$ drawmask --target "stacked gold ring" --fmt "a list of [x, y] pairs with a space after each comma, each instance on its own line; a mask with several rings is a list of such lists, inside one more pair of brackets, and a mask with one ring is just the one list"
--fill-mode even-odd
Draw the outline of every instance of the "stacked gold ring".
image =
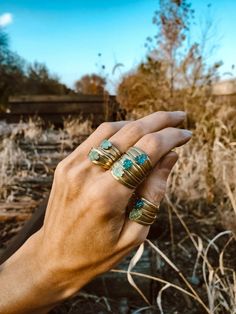
[[88, 155], [89, 158], [93, 163], [98, 165], [107, 170], [111, 167], [114, 162], [121, 157], [121, 153], [117, 147], [108, 140], [106, 139], [104, 140], [103, 140], [99, 147], [91, 149]]
[[145, 178], [149, 173], [151, 171], [152, 167], [150, 159], [146, 153], [140, 149], [136, 147], [131, 147], [128, 151], [119, 158], [113, 165], [111, 169], [112, 174], [115, 179], [127, 187], [133, 189], [137, 187]]
[[136, 201], [134, 206], [132, 210], [130, 211], [129, 215], [129, 219], [134, 221], [138, 223], [146, 226], [150, 225], [154, 223], [157, 217], [157, 213], [160, 205], [159, 204], [157, 205], [142, 197]]

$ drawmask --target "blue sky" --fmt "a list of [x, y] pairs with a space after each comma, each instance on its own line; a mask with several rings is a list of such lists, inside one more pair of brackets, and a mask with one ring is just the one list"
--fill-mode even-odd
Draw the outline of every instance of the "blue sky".
[[[10, 37], [11, 47], [27, 60], [32, 62], [36, 60], [47, 64], [52, 73], [58, 74], [62, 81], [73, 87], [73, 82], [85, 73], [99, 72], [97, 64], [105, 64], [111, 80], [115, 82], [118, 78], [118, 72], [112, 77], [112, 69], [117, 62], [124, 64], [124, 67], [120, 68], [121, 73], [128, 71], [137, 65], [145, 55], [145, 38], [156, 33], [152, 21], [153, 12], [158, 6], [157, 0], [71, 0], [43, 0], [39, 1], [31, 0], [2, 0], [0, 4], [0, 26], [2, 21]], [[211, 15], [215, 21], [214, 42], [218, 48], [210, 58], [209, 62], [216, 60], [224, 60], [222, 73], [230, 71], [232, 64], [236, 63], [236, 40], [235, 36], [236, 24], [236, 0], [212, 0]], [[196, 11], [196, 22], [204, 20], [207, 4], [211, 1], [197, 0], [192, 0], [193, 7]], [[193, 36], [197, 37], [200, 28], [196, 25]], [[98, 53], [103, 54], [99, 59]], [[6, 19], [1, 20], [1, 16]]]

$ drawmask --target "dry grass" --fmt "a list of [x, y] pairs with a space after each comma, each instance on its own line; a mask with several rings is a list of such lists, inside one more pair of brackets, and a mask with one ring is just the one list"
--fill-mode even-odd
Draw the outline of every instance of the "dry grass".
[[[7, 125], [3, 122], [0, 123], [0, 200], [10, 201], [14, 200], [14, 191], [13, 187], [17, 184], [17, 180], [23, 177], [27, 177], [36, 178], [40, 176], [44, 177], [51, 174], [51, 170], [46, 165], [54, 159], [61, 159], [68, 154], [68, 150], [72, 149], [77, 145], [81, 138], [85, 137], [92, 132], [91, 122], [87, 120], [83, 121], [79, 118], [75, 120], [70, 119], [64, 120], [64, 125], [62, 129], [56, 130], [52, 126], [45, 129], [42, 122], [39, 118], [29, 119], [28, 123], [22, 122], [17, 124]], [[40, 146], [44, 146], [44, 152], [46, 152], [48, 146], [49, 148], [55, 146], [55, 150], [47, 156], [39, 151]], [[39, 173], [35, 170], [35, 166], [41, 164], [43, 170]]]
[[6, 199], [9, 195], [9, 191], [10, 187], [14, 184], [15, 175], [17, 172], [17, 165], [20, 163], [18, 162], [25, 159], [25, 155], [17, 145], [15, 145], [14, 140], [13, 142], [11, 138], [6, 138], [2, 140], [0, 148], [0, 157], [1, 161], [0, 170], [0, 198]]
[[[205, 109], [194, 123], [193, 136], [192, 140], [185, 146], [177, 149], [179, 160], [173, 171], [168, 190], [166, 206], [170, 208], [170, 232], [173, 232], [172, 219], [173, 215], [177, 216], [186, 233], [186, 237], [178, 244], [174, 243], [175, 234], [171, 234], [172, 248], [176, 248], [176, 245], [186, 251], [190, 249], [190, 244], [186, 247], [182, 246], [189, 238], [196, 251], [196, 261], [193, 267], [193, 272], [190, 280], [181, 273], [186, 269], [180, 269], [177, 262], [172, 262], [168, 257], [172, 252], [165, 253], [155, 245], [148, 241], [147, 242], [158, 255], [176, 272], [176, 276], [181, 278], [182, 284], [178, 286], [168, 279], [134, 273], [129, 268], [127, 273], [129, 281], [136, 289], [145, 301], [143, 294], [130, 278], [131, 275], [148, 277], [153, 280], [161, 282], [163, 286], [157, 296], [157, 306], [162, 314], [166, 313], [162, 306], [162, 299], [165, 294], [166, 289], [174, 288], [196, 300], [202, 307], [202, 313], [217, 314], [223, 313], [236, 314], [236, 277], [235, 266], [228, 267], [227, 252], [229, 245], [235, 245], [236, 235], [236, 144], [235, 109], [224, 104], [219, 108], [218, 104], [209, 102]], [[213, 239], [203, 238], [187, 227], [186, 221], [190, 212], [195, 218], [197, 224], [212, 226], [218, 225], [227, 230], [214, 235]], [[202, 291], [199, 295], [193, 284], [198, 278], [196, 274], [196, 269], [200, 270], [199, 276], [203, 278], [204, 284]], [[133, 110], [129, 117], [134, 119], [142, 116], [150, 110], [144, 108]], [[208, 254], [213, 251], [218, 255], [214, 257], [215, 262], [213, 266]], [[141, 256], [139, 249], [135, 258], [136, 263]], [[217, 243], [225, 238], [226, 244], [222, 246]], [[186, 265], [190, 264], [186, 259]]]
[[[190, 204], [193, 201], [203, 201], [209, 205], [213, 205], [218, 208], [218, 213], [223, 212], [222, 219], [227, 218], [226, 216], [235, 214], [234, 221], [236, 218], [235, 204], [236, 200], [236, 144], [233, 126], [227, 125], [221, 120], [217, 119], [211, 119], [207, 114], [204, 119], [196, 123], [196, 127], [194, 131], [194, 135], [192, 141], [184, 147], [178, 149], [179, 161], [173, 172], [170, 187], [170, 194], [175, 195], [177, 202], [185, 201]], [[236, 235], [236, 229], [233, 230]], [[224, 109], [227, 113], [227, 108]]]
[[[155, 274], [151, 275], [136, 273], [131, 270], [141, 257], [142, 249], [138, 251], [127, 272], [130, 283], [135, 287], [135, 281], [131, 278], [137, 276], [145, 277], [163, 284], [162, 288], [157, 295], [156, 304], [151, 304], [138, 288], [142, 298], [147, 302], [148, 306], [135, 312], [140, 313], [148, 309], [159, 308], [160, 313], [166, 313], [162, 303], [168, 289], [176, 289], [185, 295], [199, 303], [202, 309], [202, 313], [216, 314], [225, 313], [236, 314], [236, 278], [235, 269], [228, 266], [228, 248], [235, 241], [236, 229], [236, 136], [234, 120], [235, 114], [235, 109], [222, 106], [222, 108], [216, 111], [206, 110], [205, 114], [196, 122], [193, 139], [184, 148], [178, 148], [179, 160], [172, 174], [165, 203], [169, 209], [170, 225], [174, 215], [177, 217], [186, 233], [186, 238], [175, 244], [175, 234], [171, 235], [173, 247], [179, 250], [190, 250], [190, 245], [184, 245], [190, 238], [192, 248], [196, 253], [196, 259], [192, 268], [192, 277], [187, 277], [178, 262], [171, 260], [172, 252], [165, 252], [150, 241], [146, 243], [176, 272], [176, 278], [180, 278], [180, 285], [176, 284], [176, 280], [171, 281]], [[17, 178], [22, 175], [19, 165], [25, 162], [27, 175], [37, 175], [32, 166], [32, 156], [30, 157], [19, 147], [20, 140], [34, 147], [35, 143], [53, 141], [61, 144], [61, 154], [68, 145], [72, 147], [75, 139], [79, 136], [91, 133], [92, 129], [89, 121], [75, 121], [71, 120], [65, 121], [63, 129], [56, 131], [52, 129], [44, 130], [39, 120], [34, 121], [30, 120], [28, 124], [22, 123], [12, 126], [10, 130], [2, 132], [0, 152], [1, 163], [0, 176], [0, 198], [7, 200], [12, 199], [11, 187]], [[200, 221], [207, 225], [220, 224], [226, 231], [219, 232], [207, 239], [196, 233], [185, 223], [189, 212], [196, 218], [197, 225]], [[193, 283], [199, 276], [203, 278], [204, 284], [202, 289], [196, 289]], [[131, 118], [143, 115], [143, 111], [133, 111]], [[212, 264], [212, 250], [218, 256], [214, 258], [214, 264]], [[37, 152], [35, 150], [35, 160], [40, 160]], [[217, 243], [224, 238], [224, 245]]]
[[[232, 314], [236, 314], [236, 277], [235, 270], [224, 266], [224, 255], [226, 247], [233, 239], [230, 231], [226, 231], [219, 234], [210, 241], [208, 245], [204, 246], [202, 239], [198, 236], [198, 241], [195, 241], [191, 232], [187, 228], [187, 233], [192, 240], [197, 252], [197, 266], [202, 268], [202, 273], [205, 285], [205, 294], [207, 297], [207, 302], [202, 298], [194, 287], [193, 282], [198, 279], [194, 275], [190, 278], [186, 278], [178, 267], [160, 249], [149, 240], [145, 240], [157, 254], [176, 272], [176, 276], [181, 278], [183, 286], [174, 284], [174, 283], [159, 277], [135, 272], [131, 271], [141, 257], [144, 250], [144, 244], [141, 245], [132, 259], [129, 267], [127, 271], [113, 269], [112, 271], [114, 272], [127, 274], [127, 278], [130, 283], [137, 291], [147, 304], [148, 306], [144, 308], [145, 310], [157, 307], [159, 308], [161, 314], [165, 314], [162, 305], [162, 298], [164, 290], [171, 288], [177, 290], [193, 299], [201, 305], [202, 311], [201, 313], [216, 314], [227, 313]], [[163, 287], [159, 291], [156, 300], [156, 304], [151, 305], [150, 303], [141, 290], [135, 283], [133, 276], [143, 277], [163, 284]], [[219, 267], [215, 268], [212, 266], [208, 258], [208, 255], [210, 248], [217, 250], [219, 261]], [[217, 239], [227, 235], [231, 235], [225, 247], [220, 251], [215, 243]], [[142, 312], [140, 310], [134, 313]]]
[[[193, 131], [193, 138], [186, 146], [175, 149], [180, 157], [175, 167], [168, 187], [169, 195], [175, 199], [175, 205], [185, 202], [189, 208], [190, 207], [201, 209], [203, 203], [218, 208], [218, 213], [221, 213], [222, 222], [236, 234], [236, 170], [236, 133], [235, 118], [236, 110], [226, 105], [217, 106], [211, 103], [199, 117], [195, 124]], [[127, 115], [129, 119], [137, 119], [148, 113], [149, 109], [144, 110], [135, 109]], [[228, 216], [232, 217], [229, 224]]]
[[91, 134], [91, 133], [93, 130], [92, 126], [92, 122], [89, 120], [84, 120], [82, 119], [84, 118], [80, 117], [76, 119], [69, 118], [64, 120], [64, 125], [63, 130], [68, 134], [71, 139], [78, 136]]

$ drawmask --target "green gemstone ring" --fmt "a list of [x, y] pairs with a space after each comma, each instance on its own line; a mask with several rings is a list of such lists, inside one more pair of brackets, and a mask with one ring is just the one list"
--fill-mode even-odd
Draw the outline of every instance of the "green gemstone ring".
[[90, 152], [88, 153], [88, 157], [90, 161], [102, 167], [103, 169], [108, 170], [113, 164], [113, 163], [121, 157], [121, 153], [118, 149], [118, 148], [113, 145], [108, 139], [104, 139], [101, 143], [97, 148], [91, 148]]
[[114, 178], [122, 184], [134, 190], [146, 177], [149, 173], [152, 167], [150, 160], [148, 156], [145, 152], [140, 149], [135, 147], [132, 147], [116, 161], [111, 168], [111, 172]]
[[129, 219], [138, 223], [146, 226], [150, 225], [154, 223], [157, 217], [157, 213], [159, 208], [159, 204], [155, 204], [148, 200], [143, 197], [137, 199], [132, 209], [129, 214]]

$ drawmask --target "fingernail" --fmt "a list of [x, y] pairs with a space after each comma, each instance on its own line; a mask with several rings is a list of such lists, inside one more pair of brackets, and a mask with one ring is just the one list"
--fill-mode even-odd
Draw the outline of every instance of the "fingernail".
[[182, 130], [182, 131], [184, 135], [184, 137], [188, 138], [192, 137], [192, 132], [188, 130]]
[[182, 111], [176, 111], [175, 113], [181, 117], [181, 118], [185, 118], [186, 116], [186, 112]]

